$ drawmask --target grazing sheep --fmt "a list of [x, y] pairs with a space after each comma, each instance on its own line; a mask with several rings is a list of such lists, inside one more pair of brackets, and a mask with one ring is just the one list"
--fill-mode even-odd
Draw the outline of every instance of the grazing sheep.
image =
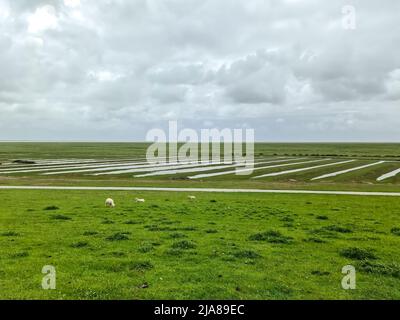
[[135, 201], [138, 202], [144, 203], [145, 201], [145, 199], [135, 198]]
[[109, 198], [107, 200], [106, 198], [105, 204], [106, 206], [111, 207], [115, 207], [115, 204], [113, 199]]
[[189, 195], [188, 198], [189, 200], [193, 200], [197, 198], [196, 197], [191, 195]]

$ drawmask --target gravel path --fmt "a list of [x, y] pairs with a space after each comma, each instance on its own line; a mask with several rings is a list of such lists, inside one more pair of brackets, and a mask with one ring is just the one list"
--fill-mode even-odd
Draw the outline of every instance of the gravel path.
[[330, 191], [308, 190], [274, 190], [252, 189], [242, 189], [202, 188], [174, 188], [152, 187], [80, 187], [58, 186], [0, 186], [0, 190], [81, 190], [104, 191], [155, 191], [178, 192], [189, 192], [234, 193], [270, 193], [293, 194], [312, 194], [335, 195], [367, 196], [391, 196], [400, 197], [400, 192], [367, 192], [345, 191]]

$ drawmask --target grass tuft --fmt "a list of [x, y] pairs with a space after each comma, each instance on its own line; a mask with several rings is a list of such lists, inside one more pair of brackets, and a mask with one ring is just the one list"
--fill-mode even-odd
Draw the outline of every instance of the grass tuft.
[[258, 233], [254, 234], [249, 237], [249, 240], [254, 241], [266, 241], [270, 243], [288, 244], [292, 241], [292, 237], [285, 236], [278, 231], [271, 230], [262, 233]]
[[182, 233], [176, 232], [173, 233], [172, 232], [169, 236], [169, 238], [174, 239], [186, 238], [188, 236]]
[[367, 261], [369, 260], [365, 260], [356, 265], [356, 269], [367, 273], [379, 275], [391, 276], [395, 278], [400, 278], [400, 265], [399, 265], [395, 263], [387, 264], [375, 262]]
[[49, 218], [56, 220], [72, 220], [72, 218], [71, 217], [60, 214], [56, 214], [58, 215], [51, 215], [51, 217]]
[[174, 249], [186, 250], [190, 249], [194, 249], [196, 248], [196, 244], [191, 241], [183, 240], [175, 242], [174, 242], [171, 247]]
[[13, 258], [21, 258], [28, 257], [29, 255], [29, 253], [25, 251], [21, 252], [19, 252], [11, 255], [10, 257]]
[[218, 233], [218, 231], [214, 229], [207, 229], [205, 232], [209, 234], [213, 234]]
[[0, 235], [6, 237], [11, 237], [20, 236], [20, 234], [16, 232], [12, 231], [8, 231], [10, 232], [5, 232]]
[[235, 258], [242, 259], [256, 259], [261, 257], [261, 255], [254, 251], [250, 250], [239, 250], [241, 251], [237, 251], [232, 254]]
[[43, 209], [43, 210], [48, 211], [60, 210], [59, 209], [59, 207], [52, 205], [53, 206], [48, 206]]
[[83, 233], [83, 236], [91, 236], [96, 235], [99, 233], [96, 231], [87, 231]]
[[315, 270], [311, 271], [312, 276], [313, 275], [322, 276], [326, 276], [330, 275], [330, 272], [317, 270]]
[[142, 223], [137, 221], [131, 220], [127, 220], [129, 221], [125, 221], [124, 224], [131, 225], [138, 224]]
[[71, 245], [72, 248], [80, 248], [88, 246], [88, 242], [84, 241], [79, 241], [77, 242], [76, 242], [72, 244]]
[[132, 264], [129, 268], [130, 270], [143, 271], [149, 270], [154, 268], [153, 264], [151, 262], [147, 261], [143, 261], [141, 262], [136, 262]]
[[350, 233], [354, 232], [350, 229], [345, 227], [333, 225], [329, 226], [328, 226], [321, 228], [328, 231], [331, 231], [341, 233]]
[[391, 229], [391, 233], [397, 236], [400, 236], [400, 229], [399, 227], [395, 227]]
[[111, 241], [120, 241], [129, 240], [129, 237], [124, 233], [119, 233], [121, 232], [117, 233], [116, 233], [106, 238], [106, 240]]
[[340, 251], [340, 255], [347, 258], [351, 259], [360, 260], [377, 259], [377, 258], [371, 249], [364, 249], [355, 247], [351, 247], [349, 248], [343, 249]]
[[142, 253], [146, 253], [151, 251], [154, 250], [154, 245], [150, 243], [144, 243], [139, 246], [138, 251]]

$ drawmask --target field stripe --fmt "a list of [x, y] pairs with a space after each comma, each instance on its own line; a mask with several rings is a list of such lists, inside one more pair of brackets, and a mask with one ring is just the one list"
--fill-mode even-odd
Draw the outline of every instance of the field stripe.
[[34, 164], [24, 164], [8, 163], [4, 163], [0, 165], [0, 169], [11, 169], [15, 168], [24, 169], [28, 169], [38, 167], [47, 166], [66, 165], [89, 164], [103, 162], [109, 162], [106, 160], [81, 160], [83, 161], [69, 162], [64, 162], [60, 161], [54, 162], [38, 162]]
[[[117, 174], [121, 174], [137, 172], [146, 172], [157, 171], [149, 168], [160, 168], [156, 170], [166, 169], [168, 165], [169, 166], [173, 166], [173, 165], [178, 166], [196, 164], [201, 166], [202, 162], [195, 161], [197, 162], [189, 162], [185, 163], [181, 162], [170, 163], [154, 164], [146, 162], [141, 163], [137, 163], [137, 165], [126, 165], [124, 164], [116, 166], [110, 166], [103, 168], [96, 168], [86, 169], [84, 168], [76, 170], [64, 170], [56, 172], [46, 173], [42, 175], [53, 175], [75, 173], [100, 172], [91, 174], [96, 176], [98, 175]], [[211, 163], [214, 164], [220, 164], [219, 163]], [[174, 168], [176, 167], [172, 167], [170, 169]], [[112, 170], [112, 172], [108, 171]]]
[[283, 171], [266, 174], [265, 174], [258, 176], [252, 178], [255, 179], [259, 179], [257, 178], [276, 176], [283, 175], [287, 174], [294, 173], [311, 170], [314, 169], [321, 168], [329, 166], [338, 165], [348, 163], [355, 161], [356, 160], [347, 160], [345, 161], [337, 162], [320, 165], [302, 168], [290, 170]]
[[211, 162], [201, 163], [198, 162], [194, 163], [179, 163], [175, 165], [169, 166], [163, 166], [141, 167], [126, 170], [122, 170], [92, 174], [93, 175], [114, 175], [130, 173], [141, 172], [154, 172], [162, 170], [162, 169], [167, 170], [181, 169], [188, 168], [204, 167], [209, 166], [219, 165], [222, 163], [220, 162]]
[[[8, 162], [10, 163], [0, 163], [0, 172], [11, 171], [36, 169], [47, 168], [53, 168], [60, 167], [60, 169], [66, 169], [73, 168], [79, 165], [84, 166], [94, 165], [99, 164], [99, 165], [106, 164], [114, 164], [116, 165], [124, 163], [139, 162], [148, 163], [150, 162], [144, 162], [148, 159], [144, 158], [137, 158], [135, 159], [83, 159], [79, 161], [69, 162], [60, 162], [61, 160], [54, 162], [38, 162], [35, 164], [19, 164]], [[259, 161], [266, 160], [266, 158], [258, 158], [260, 157], [254, 159]], [[278, 159], [284, 157], [275, 157]]]
[[[108, 164], [85, 165], [69, 167], [62, 166], [62, 167], [56, 166], [58, 167], [48, 167], [35, 169], [23, 170], [16, 170], [0, 171], [0, 174], [19, 173], [24, 173], [43, 172], [54, 171], [66, 169], [71, 170], [69, 169], [97, 168], [101, 168], [114, 167], [117, 165], [134, 165], [148, 163], [146, 162], [122, 162], [118, 163]], [[53, 174], [57, 174], [59, 173], [55, 173]], [[65, 171], [60, 171], [63, 172]]]
[[[246, 164], [245, 162], [241, 162], [241, 163], [225, 165], [210, 167], [204, 167], [184, 169], [166, 170], [159, 171], [148, 173], [133, 176], [136, 177], [146, 177], [150, 176], [167, 175], [173, 175], [183, 173], [199, 172], [217, 170], [235, 167], [245, 166]], [[269, 163], [269, 161], [265, 162], [251, 163], [253, 165], [257, 165]], [[291, 159], [286, 159], [289, 160]]]
[[[287, 163], [283, 164], [252, 168], [246, 169], [232, 170], [226, 171], [207, 174], [200, 174], [187, 177], [190, 179], [195, 179], [211, 177], [237, 173], [246, 172], [250, 172], [250, 175], [253, 171], [257, 170], [280, 167], [297, 165], [301, 164], [317, 162], [331, 160], [329, 159], [318, 159], [320, 160], [302, 161], [304, 162]], [[271, 161], [268, 163], [274, 163], [288, 161], [288, 159], [284, 160]], [[295, 159], [290, 159], [293, 160], [297, 160], [302, 159], [304, 158], [299, 158]]]
[[41, 165], [43, 164], [37, 165], [23, 166], [18, 166], [18, 165], [10, 167], [6, 167], [0, 166], [0, 172], [9, 172], [16, 171], [14, 172], [25, 170], [33, 170], [40, 169], [55, 168], [64, 169], [62, 168], [68, 169], [84, 167], [100, 165], [116, 165], [126, 163], [130, 163], [140, 161], [135, 159], [133, 160], [121, 160], [115, 161], [117, 160], [108, 161], [106, 160], [102, 161], [90, 162], [81, 162], [74, 164], [53, 164]]
[[[124, 164], [116, 166], [115, 165], [111, 166], [103, 167], [102, 168], [96, 167], [90, 169], [70, 170], [61, 171], [57, 172], [45, 173], [42, 175], [68, 174], [73, 173], [99, 172], [106, 171], [121, 169], [115, 172], [117, 172], [121, 171], [121, 173], [138, 168], [144, 170], [146, 169], [151, 170], [151, 168], [156, 167], [163, 167], [174, 164], [176, 165], [181, 164], [179, 165], [184, 165], [184, 163], [175, 163], [153, 164], [149, 164], [148, 162], [144, 162], [142, 163], [138, 163], [130, 165], [126, 165]], [[99, 173], [95, 174], [90, 174], [93, 175], [97, 175], [108, 174], [106, 173]], [[191, 164], [193, 163], [189, 163], [187, 164]], [[198, 162], [195, 163], [198, 164]]]
[[152, 187], [81, 187], [59, 186], [0, 186], [0, 190], [56, 190], [99, 191], [154, 191], [177, 192], [196, 192], [219, 193], [250, 193], [295, 194], [306, 194], [329, 195], [338, 195], [361, 196], [387, 196], [400, 197], [400, 192], [368, 192], [346, 191], [331, 191], [309, 190], [287, 190], [273, 189], [275, 190], [267, 189], [233, 189], [211, 188], [174, 188]]
[[[150, 173], [171, 170], [169, 171], [178, 170], [182, 170], [188, 168], [205, 167], [213, 165], [217, 166], [218, 165], [222, 165], [225, 163], [221, 162], [196, 162], [197, 165], [192, 165], [192, 163], [185, 163], [187, 164], [180, 163], [175, 163], [174, 167], [170, 164], [165, 164], [157, 166], [158, 165], [153, 165], [154, 168], [149, 169], [141, 167], [139, 167], [135, 169], [121, 170], [110, 172], [105, 172], [103, 173], [91, 174], [96, 176], [99, 175], [111, 175], [131, 173], [146, 172]], [[213, 166], [212, 168], [211, 166], [209, 170], [213, 170]], [[170, 165], [171, 166], [169, 168], [168, 165]]]
[[82, 165], [109, 164], [117, 163], [134, 162], [141, 162], [147, 160], [144, 158], [139, 158], [137, 159], [108, 159], [86, 160], [82, 159], [81, 161], [71, 162], [56, 162], [42, 163], [44, 162], [28, 165], [18, 164], [8, 163], [10, 164], [3, 163], [0, 167], [0, 171], [10, 170], [17, 169], [30, 169], [61, 166], [59, 168], [65, 168]]
[[366, 168], [384, 163], [386, 162], [384, 161], [377, 161], [379, 162], [372, 163], [365, 165], [352, 168], [335, 172], [328, 174], [323, 175], [310, 179], [313, 180], [317, 180], [326, 178], [331, 177], [337, 176], [343, 174]]
[[31, 169], [23, 170], [8, 170], [0, 171], [0, 174], [5, 173], [20, 173], [39, 172], [54, 171], [66, 169], [70, 170], [72, 169], [89, 168], [110, 167], [114, 167], [112, 166], [127, 164], [125, 165], [140, 164], [143, 162], [118, 162], [116, 163], [109, 163], [87, 164], [83, 164], [78, 166], [74, 165], [58, 166], [49, 166]]
[[395, 176], [400, 173], [400, 168], [385, 174], [377, 178], [377, 181], [381, 181]]
[[225, 165], [210, 167], [203, 167], [191, 168], [179, 169], [171, 170], [159, 171], [143, 174], [133, 176], [139, 178], [144, 177], [156, 176], [165, 175], [173, 175], [181, 173], [199, 172], [206, 171], [216, 170], [230, 168], [239, 166], [244, 164], [236, 164], [234, 165]]

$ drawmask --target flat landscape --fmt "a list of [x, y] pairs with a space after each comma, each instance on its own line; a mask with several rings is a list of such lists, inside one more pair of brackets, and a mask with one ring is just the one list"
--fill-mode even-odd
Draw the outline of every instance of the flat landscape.
[[[146, 163], [145, 154], [149, 144], [141, 143], [0, 143], [0, 185], [59, 185], [88, 186], [149, 186], [172, 187], [203, 187], [231, 188], [234, 181], [234, 188], [279, 189], [342, 190], [365, 191], [400, 191], [400, 144], [313, 143], [315, 144], [277, 143], [270, 144], [264, 143], [256, 144], [254, 155], [254, 171], [246, 175], [235, 175], [235, 169], [242, 169], [241, 163], [226, 164], [222, 163], [177, 163], [158, 165]], [[31, 160], [35, 163], [15, 163], [16, 160]]]
[[[253, 171], [250, 175], [235, 175], [235, 169], [244, 170], [241, 163], [195, 163], [147, 164], [145, 158], [147, 144], [118, 143], [0, 143], [0, 187], [27, 186], [197, 188], [184, 192], [131, 190], [0, 190], [0, 298], [7, 299], [317, 299], [400, 299], [399, 243], [400, 239], [400, 197], [366, 195], [203, 192], [194, 191], [198, 188], [375, 192], [400, 192], [400, 144], [256, 144]], [[342, 267], [351, 264], [357, 269], [357, 290], [345, 290], [341, 288]], [[45, 264], [55, 266], [57, 271], [57, 290], [41, 289], [42, 268]], [[116, 208], [106, 208], [103, 203], [108, 196], [115, 200]], [[136, 203], [135, 198], [145, 198], [145, 203]]]

